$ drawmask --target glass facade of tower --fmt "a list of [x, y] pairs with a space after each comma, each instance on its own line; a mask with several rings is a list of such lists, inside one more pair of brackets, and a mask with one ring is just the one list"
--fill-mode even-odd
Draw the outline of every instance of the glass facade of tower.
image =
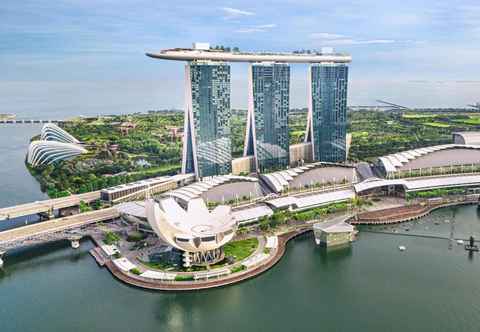
[[312, 141], [313, 147], [314, 159], [318, 161], [333, 162], [342, 162], [346, 160], [346, 127], [348, 70], [348, 66], [343, 64], [314, 64], [310, 66], [311, 94], [310, 126], [308, 135]]
[[185, 173], [194, 172], [199, 177], [227, 174], [231, 173], [231, 140], [230, 119], [231, 115], [230, 102], [230, 66], [224, 63], [206, 62], [191, 62], [187, 66], [189, 81], [191, 92], [191, 113], [187, 114], [187, 126], [191, 130], [185, 130], [187, 151], [184, 155]]
[[247, 136], [247, 154], [255, 155], [258, 169], [259, 172], [266, 172], [281, 169], [285, 169], [289, 164], [289, 136], [288, 125], [290, 68], [287, 64], [267, 63], [263, 64], [251, 64], [250, 88], [252, 89], [250, 97], [253, 101], [250, 106], [253, 110], [249, 109], [250, 121]]

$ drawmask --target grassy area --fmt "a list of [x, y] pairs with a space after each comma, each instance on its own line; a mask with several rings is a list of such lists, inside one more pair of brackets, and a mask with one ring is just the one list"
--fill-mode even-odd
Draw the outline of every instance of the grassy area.
[[450, 127], [450, 125], [445, 123], [437, 122], [425, 122], [427, 123], [423, 123], [427, 126], [435, 127], [440, 128], [446, 128]]
[[224, 248], [225, 255], [226, 257], [230, 256], [234, 257], [237, 262], [244, 259], [251, 255], [255, 251], [258, 246], [258, 238], [250, 238], [250, 239], [235, 241], [228, 243]]
[[480, 117], [479, 117], [472, 116], [467, 119], [460, 119], [455, 121], [455, 122], [470, 125], [480, 125]]
[[194, 279], [193, 275], [178, 275], [175, 277], [175, 281], [193, 281]]
[[402, 118], [407, 119], [425, 119], [434, 118], [438, 115], [434, 114], [429, 114], [411, 113], [404, 113], [406, 114], [402, 114]]
[[347, 132], [352, 133], [352, 141], [349, 155], [349, 159], [353, 161], [373, 161], [379, 156], [386, 155], [402, 151], [435, 145], [448, 144], [452, 142], [452, 132], [474, 130], [480, 130], [480, 117], [478, 113], [474, 113], [464, 110], [453, 110], [449, 111], [432, 109], [427, 111], [421, 110], [414, 112], [382, 112], [363, 110], [348, 113], [348, 123]]

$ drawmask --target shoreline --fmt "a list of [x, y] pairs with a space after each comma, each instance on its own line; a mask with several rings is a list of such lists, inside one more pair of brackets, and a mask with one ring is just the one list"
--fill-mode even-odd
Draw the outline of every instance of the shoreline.
[[[411, 214], [403, 213], [408, 215], [403, 217], [399, 214], [384, 218], [380, 217], [375, 219], [376, 218], [366, 218], [362, 220], [360, 216], [358, 219], [352, 219], [348, 222], [353, 225], [382, 225], [397, 224], [414, 220], [419, 219], [428, 215], [437, 209], [461, 205], [475, 205], [480, 202], [477, 200], [465, 200], [461, 201], [447, 202], [423, 207], [423, 208], [416, 211], [412, 209]], [[388, 211], [396, 212], [409, 206], [402, 206], [400, 207], [392, 208], [380, 210], [375, 211], [375, 213], [384, 213]], [[369, 212], [364, 213], [368, 214]]]
[[[297, 237], [312, 231], [311, 227], [301, 229], [282, 234], [278, 236], [278, 246], [273, 254], [266, 261], [250, 270], [241, 271], [219, 279], [210, 279], [199, 281], [165, 281], [143, 278], [139, 276], [133, 276], [122, 271], [110, 260], [107, 260], [104, 265], [113, 276], [118, 280], [128, 285], [144, 289], [158, 291], [196, 291], [228, 286], [235, 284], [254, 278], [271, 269], [279, 262], [286, 252], [286, 246], [289, 241]], [[99, 244], [95, 238], [89, 237], [98, 247]]]

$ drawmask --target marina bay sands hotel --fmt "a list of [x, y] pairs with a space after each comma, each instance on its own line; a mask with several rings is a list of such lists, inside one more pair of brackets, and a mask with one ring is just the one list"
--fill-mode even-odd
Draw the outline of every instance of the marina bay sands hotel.
[[[321, 161], [328, 162], [341, 162], [346, 160], [346, 125], [348, 65], [351, 61], [351, 56], [344, 54], [335, 54], [331, 51], [308, 53], [250, 53], [235, 51], [231, 52], [213, 49], [207, 43], [194, 43], [193, 48], [180, 48], [163, 50], [158, 53], [146, 53], [152, 58], [169, 60], [186, 61], [185, 72], [185, 112], [182, 173], [194, 173], [198, 178], [232, 173], [237, 174], [256, 172], [261, 173], [284, 169], [305, 162]], [[230, 118], [231, 118], [230, 94], [230, 62], [249, 62], [247, 127], [244, 146], [244, 155], [240, 158], [232, 159]], [[308, 111], [305, 142], [290, 146], [288, 120], [290, 92], [290, 63], [308, 63]]]

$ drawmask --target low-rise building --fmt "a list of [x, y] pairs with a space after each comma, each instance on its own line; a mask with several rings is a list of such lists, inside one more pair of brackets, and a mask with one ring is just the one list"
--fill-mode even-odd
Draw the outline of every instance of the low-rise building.
[[344, 221], [333, 220], [331, 221], [323, 222], [314, 224], [313, 228], [315, 239], [316, 244], [322, 246], [329, 247], [348, 244], [353, 241], [354, 237], [354, 227]]

